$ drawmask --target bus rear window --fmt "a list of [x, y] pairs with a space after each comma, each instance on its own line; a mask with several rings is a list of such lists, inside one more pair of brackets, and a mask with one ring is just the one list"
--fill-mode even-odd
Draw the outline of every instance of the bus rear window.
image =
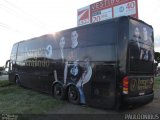
[[129, 72], [144, 73], [153, 73], [154, 54], [153, 37], [153, 30], [151, 26], [144, 24], [146, 23], [136, 21], [134, 20], [130, 20], [130, 24], [129, 29], [130, 31], [128, 49], [128, 62]]
[[136, 21], [134, 20], [130, 20], [129, 30], [130, 32], [129, 31], [130, 40], [133, 41], [145, 44], [151, 46], [153, 46], [153, 39], [154, 41], [153, 36], [153, 31], [152, 27], [141, 22]]

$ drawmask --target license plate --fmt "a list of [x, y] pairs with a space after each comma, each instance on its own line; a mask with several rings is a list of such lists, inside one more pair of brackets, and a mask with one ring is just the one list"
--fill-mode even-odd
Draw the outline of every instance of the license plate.
[[141, 96], [145, 94], [144, 92], [140, 92], [139, 95]]

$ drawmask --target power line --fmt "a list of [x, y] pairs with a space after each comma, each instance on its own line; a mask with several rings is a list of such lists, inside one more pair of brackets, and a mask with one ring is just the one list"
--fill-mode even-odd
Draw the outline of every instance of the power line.
[[33, 19], [36, 24], [37, 24], [37, 23], [42, 26], [44, 26], [44, 23], [40, 22], [36, 17], [31, 15], [19, 7], [12, 3], [7, 0], [4, 0], [5, 2], [12, 6], [12, 7], [17, 9], [18, 11], [19, 12], [24, 13], [22, 14], [28, 16], [26, 17], [30, 16], [29, 19], [32, 18], [32, 21]]
[[[5, 5], [1, 4], [0, 5], [2, 7], [6, 9], [4, 10], [8, 10], [6, 11], [13, 15], [17, 17], [19, 17], [24, 20], [28, 23], [29, 23], [35, 26], [36, 25], [37, 26], [38, 24], [38, 27], [42, 29], [44, 32], [44, 28], [45, 30], [46, 28], [45, 24], [41, 22], [36, 18], [33, 16], [32, 16], [22, 9], [18, 7], [12, 3], [6, 0], [2, 0], [10, 6], [12, 7], [3, 6]], [[19, 14], [21, 15], [18, 15]]]
[[[0, 23], [0, 27], [3, 28], [7, 29], [14, 32], [24, 34], [28, 36], [37, 36], [35, 32], [35, 34], [32, 34], [32, 32], [27, 32], [23, 30], [26, 30], [24, 26], [24, 29], [19, 30], [21, 29], [17, 29], [16, 25], [15, 27], [14, 27], [4, 23]], [[20, 11], [18, 14], [17, 10], [14, 9], [4, 5], [5, 4], [0, 4], [0, 8], [1, 8], [6, 11], [10, 13], [12, 16], [16, 17], [17, 20], [17, 17], [21, 17], [21, 21], [22, 20], [22, 16], [20, 16]], [[42, 30], [43, 33], [44, 29], [41, 28], [40, 30]], [[32, 23], [34, 26], [36, 25]], [[42, 32], [38, 33], [40, 34]], [[24, 25], [26, 25], [25, 23]], [[24, 17], [23, 18], [24, 20]], [[26, 22], [26, 19], [25, 20]]]
[[0, 22], [0, 27], [3, 28], [4, 28], [11, 31], [22, 34], [29, 36], [27, 35], [31, 35], [31, 33], [28, 33], [23, 31], [19, 31], [19, 30], [12, 27], [6, 24]]

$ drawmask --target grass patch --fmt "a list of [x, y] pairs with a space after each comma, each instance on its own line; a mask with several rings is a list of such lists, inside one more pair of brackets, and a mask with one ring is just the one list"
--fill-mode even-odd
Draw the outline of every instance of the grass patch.
[[[31, 90], [22, 88], [15, 85], [11, 85], [11, 84], [9, 81], [5, 80], [1, 80], [0, 83], [0, 114], [44, 114], [49, 112], [47, 111], [52, 111], [66, 104], [66, 102], [56, 100], [53, 97], [46, 94], [42, 94]], [[155, 77], [154, 85], [154, 89], [159, 91], [160, 87], [160, 77]], [[90, 108], [86, 110], [94, 113], [94, 109], [93, 112]]]
[[154, 89], [160, 89], [160, 77], [155, 77], [154, 84]]
[[7, 80], [0, 80], [0, 87], [3, 87], [8, 86], [13, 84]]
[[10, 85], [12, 86], [0, 87], [0, 114], [27, 114], [38, 114], [47, 113], [47, 111], [51, 110], [58, 106], [63, 105], [64, 103], [63, 101], [59, 101], [55, 99], [51, 96], [45, 94], [41, 94], [31, 90], [25, 89], [14, 85]]

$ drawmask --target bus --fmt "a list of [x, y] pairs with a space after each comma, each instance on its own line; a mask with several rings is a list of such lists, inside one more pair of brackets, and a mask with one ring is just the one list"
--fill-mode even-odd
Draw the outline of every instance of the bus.
[[14, 44], [11, 52], [10, 59], [5, 63], [9, 68], [9, 81], [16, 83], [18, 85], [33, 89], [53, 95], [56, 99], [63, 100], [65, 99], [74, 104], [82, 104], [95, 107], [104, 108], [120, 108], [125, 105], [145, 104], [151, 102], [153, 99], [154, 94], [153, 90], [154, 76], [154, 46], [153, 29], [151, 25], [149, 25], [143, 21], [128, 16], [111, 19], [101, 22], [69, 29], [54, 33], [55, 34], [48, 34], [19, 42]]

